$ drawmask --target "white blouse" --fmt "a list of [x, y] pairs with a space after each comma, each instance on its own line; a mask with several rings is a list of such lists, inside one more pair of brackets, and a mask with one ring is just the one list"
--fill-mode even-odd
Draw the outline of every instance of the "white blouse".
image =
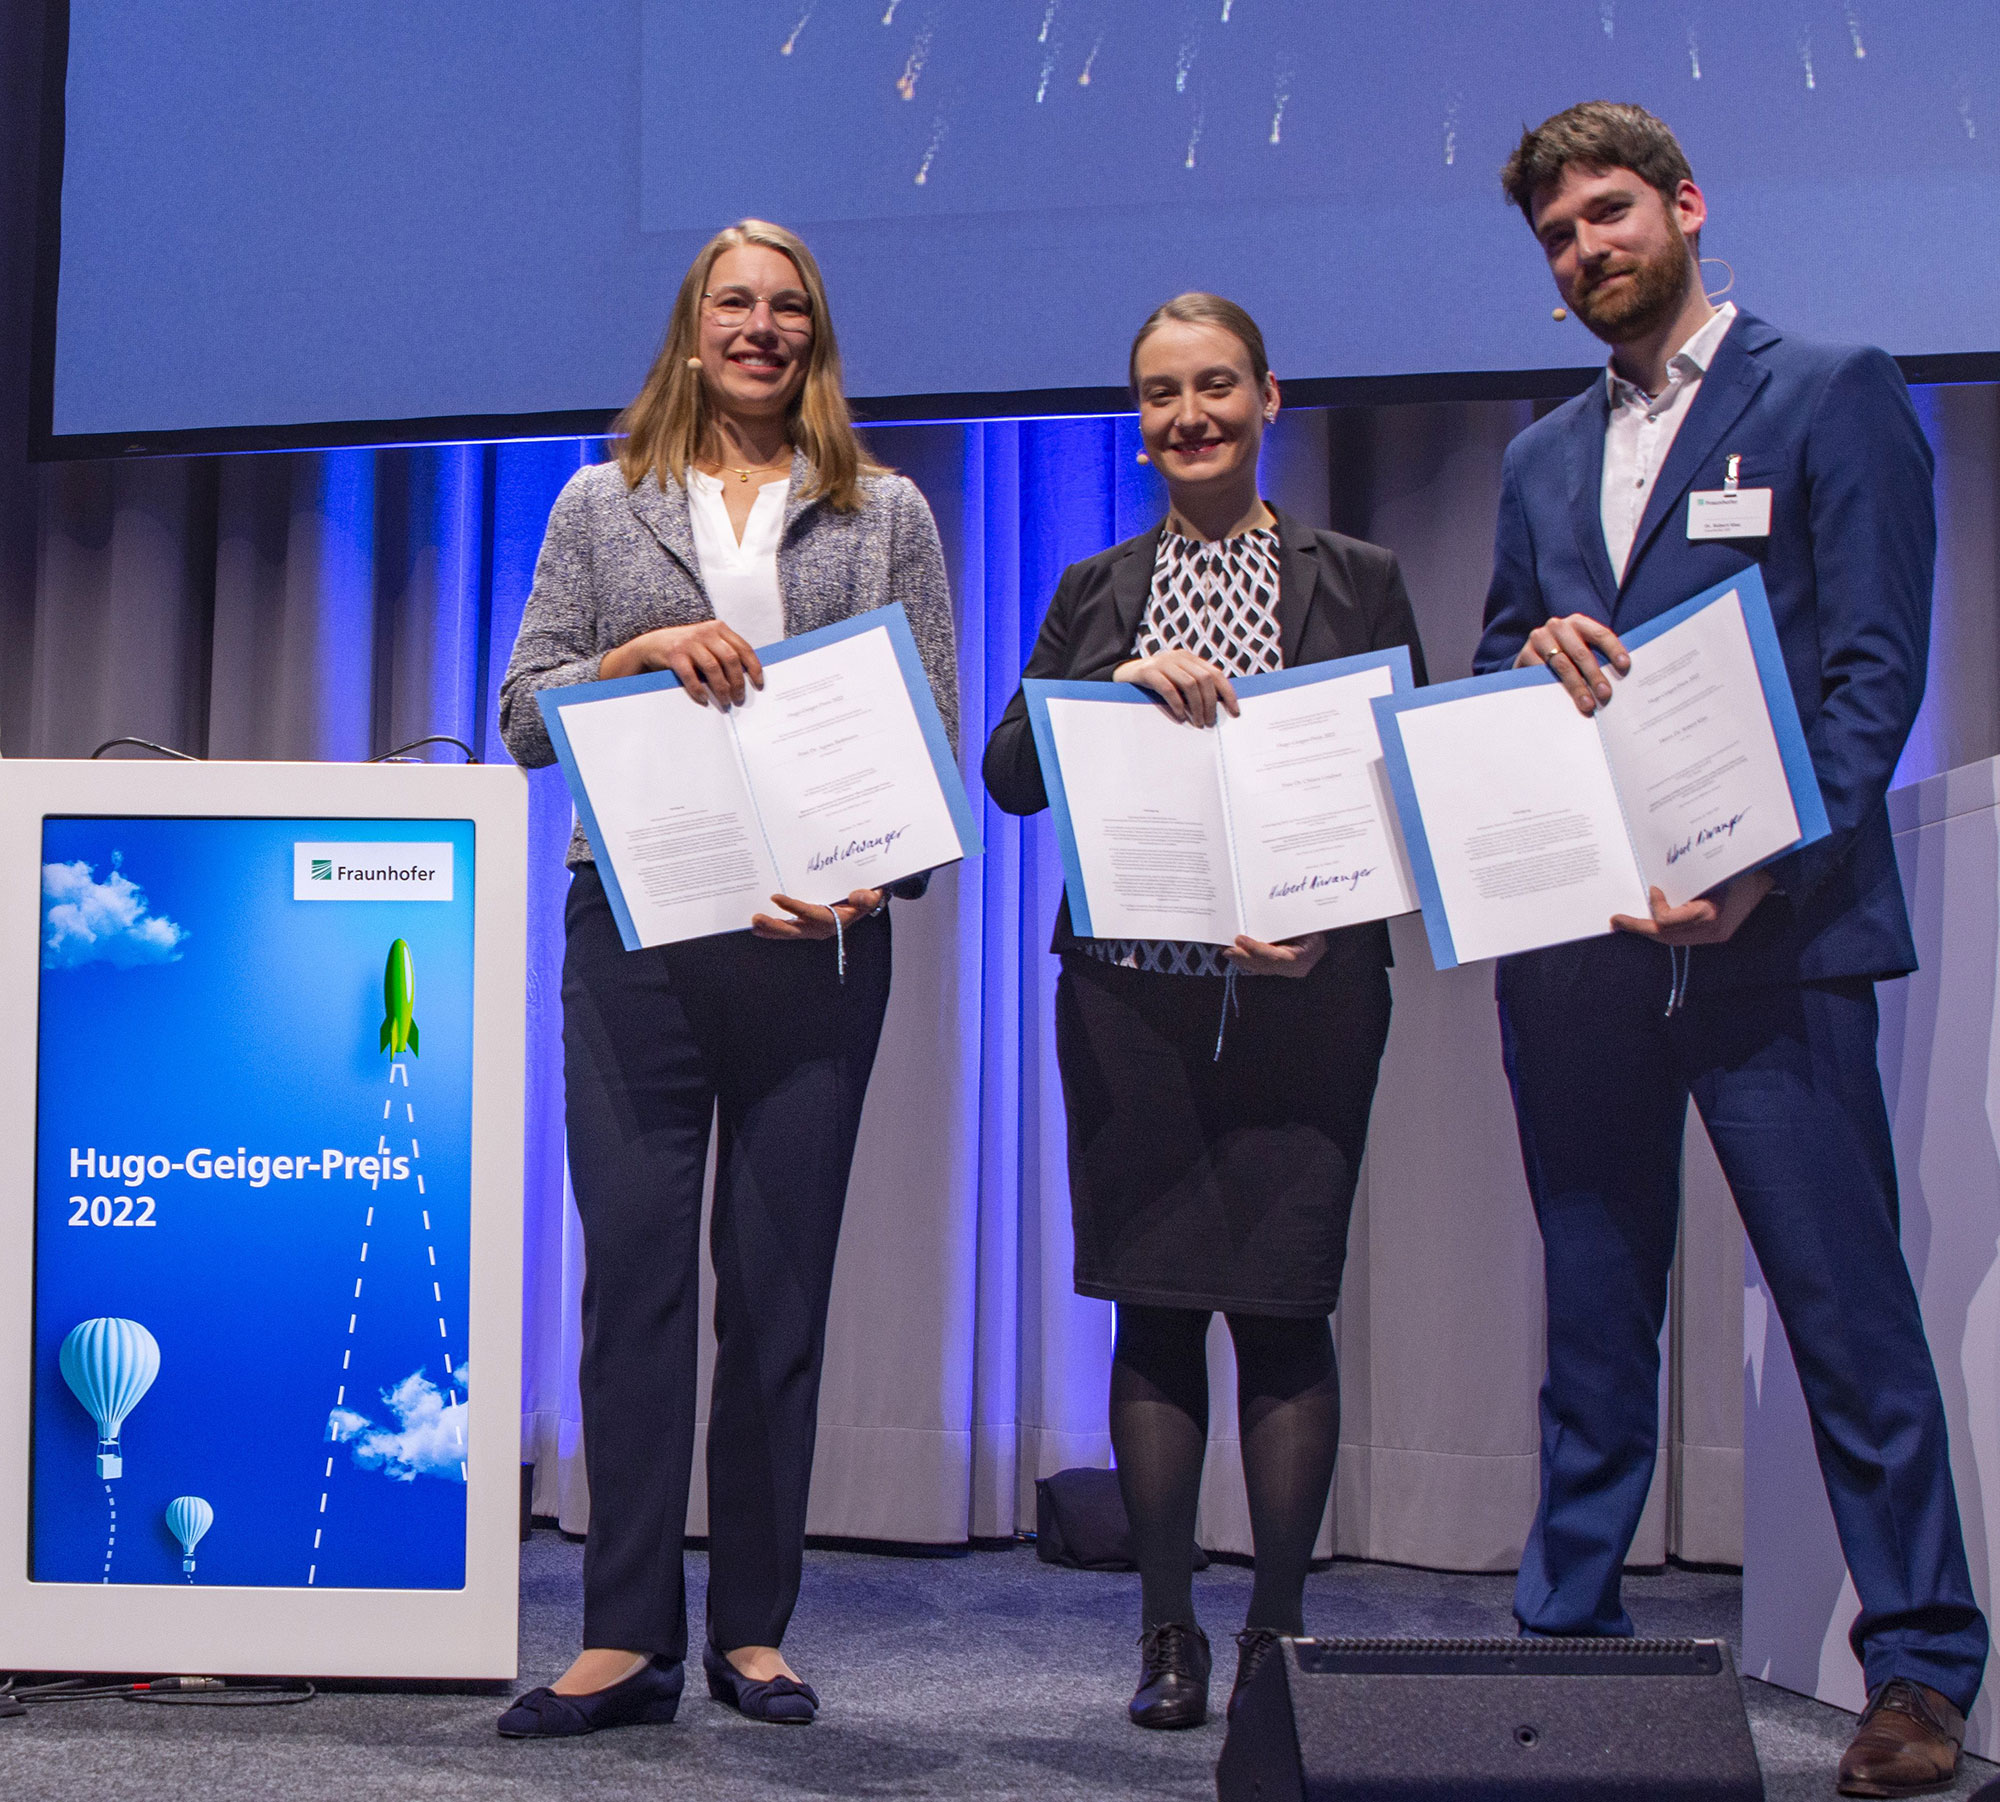
[[786, 637], [785, 617], [778, 576], [777, 560], [790, 479], [764, 483], [759, 489], [739, 544], [724, 500], [722, 479], [689, 468], [686, 479], [691, 524], [701, 579], [717, 617], [757, 648]]

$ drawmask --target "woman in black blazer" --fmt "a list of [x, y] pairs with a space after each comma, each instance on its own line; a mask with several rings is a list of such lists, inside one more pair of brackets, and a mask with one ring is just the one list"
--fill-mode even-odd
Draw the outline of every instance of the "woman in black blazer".
[[[1303, 1585], [1330, 1488], [1339, 1431], [1338, 1379], [1328, 1317], [1337, 1302], [1352, 1201], [1390, 1009], [1387, 928], [1377, 922], [1272, 945], [1241, 936], [1232, 947], [1083, 940], [1073, 933], [1065, 900], [1052, 948], [1062, 956], [1055, 1025], [1067, 1116], [1077, 1291], [1118, 1303], [1109, 1424], [1143, 1588], [1142, 1674], [1129, 1714], [1142, 1727], [1196, 1726], [1206, 1717], [1210, 1648], [1194, 1619], [1191, 1564], [1208, 1407], [1205, 1342], [1212, 1313], [1225, 1313], [1236, 1349], [1243, 1458], [1255, 1548], [1255, 1580], [1230, 1704], [1280, 1636], [1303, 1633]], [[1280, 401], [1257, 326], [1239, 306], [1209, 294], [1186, 294], [1156, 310], [1136, 336], [1129, 369], [1148, 458], [1166, 481], [1171, 510], [1162, 525], [1065, 571], [1026, 670], [1027, 677], [1137, 682], [1177, 716], [1204, 728], [1236, 704], [1229, 677], [1405, 645], [1420, 683], [1424, 659], [1404, 584], [1390, 552], [1278, 515], [1258, 497], [1258, 448]], [[1026, 816], [1049, 803], [1022, 696], [1018, 691], [987, 745], [983, 778], [998, 806]]]

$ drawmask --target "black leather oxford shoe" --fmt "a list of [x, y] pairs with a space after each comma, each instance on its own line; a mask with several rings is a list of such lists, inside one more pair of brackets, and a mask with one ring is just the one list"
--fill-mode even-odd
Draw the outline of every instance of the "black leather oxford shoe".
[[1202, 1630], [1188, 1623], [1170, 1622], [1148, 1628], [1140, 1637], [1143, 1674], [1128, 1711], [1134, 1724], [1145, 1728], [1174, 1729], [1200, 1726], [1207, 1718], [1208, 1683], [1213, 1663], [1209, 1642]]
[[1247, 1628], [1235, 1635], [1239, 1653], [1236, 1675], [1227, 1706], [1226, 1717], [1233, 1720], [1239, 1700], [1262, 1666], [1280, 1647], [1284, 1636], [1270, 1628]]

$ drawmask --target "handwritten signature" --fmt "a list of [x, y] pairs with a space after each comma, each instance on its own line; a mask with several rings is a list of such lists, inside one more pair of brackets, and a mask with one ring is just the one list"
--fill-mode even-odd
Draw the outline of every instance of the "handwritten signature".
[[1701, 828], [1690, 838], [1668, 848], [1666, 860], [1670, 866], [1695, 850], [1715, 840], [1731, 836], [1750, 810], [1746, 808], [1727, 819]]
[[814, 851], [807, 861], [807, 871], [815, 873], [861, 856], [886, 852], [902, 837], [907, 835], [910, 827], [906, 824], [886, 829], [873, 837], [851, 839], [832, 848]]
[[1280, 899], [1301, 893], [1332, 889], [1345, 889], [1351, 893], [1365, 879], [1375, 873], [1374, 867], [1366, 867], [1349, 872], [1330, 873], [1316, 873], [1291, 881], [1282, 881], [1273, 885], [1269, 892], [1269, 899]]

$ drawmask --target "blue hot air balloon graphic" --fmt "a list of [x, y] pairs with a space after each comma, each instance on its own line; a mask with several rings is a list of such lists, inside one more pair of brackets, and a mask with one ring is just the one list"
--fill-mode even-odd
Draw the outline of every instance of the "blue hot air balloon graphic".
[[180, 1543], [184, 1554], [182, 1567], [191, 1584], [196, 1566], [194, 1548], [213, 1525], [214, 1510], [205, 1498], [190, 1495], [178, 1497], [168, 1504], [164, 1517], [167, 1528]]
[[108, 1480], [122, 1475], [122, 1458], [118, 1441], [122, 1424], [150, 1388], [160, 1369], [160, 1349], [149, 1329], [134, 1320], [102, 1316], [78, 1324], [64, 1339], [59, 1356], [60, 1371], [74, 1394], [99, 1427], [98, 1476]]

